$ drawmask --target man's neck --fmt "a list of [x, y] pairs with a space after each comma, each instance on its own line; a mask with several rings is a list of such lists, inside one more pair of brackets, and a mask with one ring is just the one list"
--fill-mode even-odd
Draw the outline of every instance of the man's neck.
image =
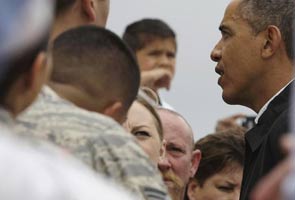
[[58, 83], [51, 81], [47, 83], [50, 88], [57, 93], [60, 97], [69, 101], [75, 104], [77, 104], [77, 97], [80, 97], [85, 95], [85, 94], [81, 92], [82, 91], [71, 85], [67, 84]]
[[181, 189], [177, 189], [173, 188], [174, 189], [168, 189], [171, 196], [172, 200], [183, 200], [184, 198], [185, 192], [185, 188]]
[[77, 106], [81, 108], [89, 111], [101, 113], [100, 112], [98, 109], [99, 107], [99, 103], [97, 101], [93, 101], [94, 97], [89, 95], [87, 92], [85, 92], [82, 90], [81, 89], [69, 84], [64, 84], [51, 81], [47, 83], [49, 87], [53, 90], [62, 98], [67, 100], [71, 102]]
[[290, 84], [295, 80], [293, 79], [283, 87], [274, 95], [262, 106], [257, 115], [255, 119], [255, 123], [257, 124], [259, 119], [268, 107], [268, 106], [273, 99], [277, 96]]
[[284, 88], [288, 85], [294, 80], [290, 77], [290, 79], [287, 79], [278, 83], [277, 84], [273, 83], [269, 91], [263, 96], [261, 93], [259, 101], [256, 105], [257, 105], [255, 109], [253, 109], [257, 114], [263, 107], [266, 104], [276, 95]]
[[257, 91], [257, 100], [255, 109], [253, 109], [257, 114], [265, 104], [283, 88], [289, 84], [294, 78], [293, 71], [293, 65], [289, 58], [286, 56], [281, 56], [279, 57], [280, 58], [276, 57], [278, 59], [273, 59], [269, 62], [265, 64], [267, 69], [269, 69], [265, 74], [262, 79], [262, 81], [260, 85], [262, 87], [256, 86], [260, 88], [260, 91]]
[[83, 20], [79, 14], [81, 14], [73, 11], [75, 10], [69, 10], [69, 11], [65, 13], [60, 15], [55, 18], [51, 33], [50, 32], [50, 37], [49, 41], [50, 43], [54, 41], [60, 34], [72, 28], [74, 28], [80, 26], [84, 24], [85, 25], [88, 23], [84, 21]]

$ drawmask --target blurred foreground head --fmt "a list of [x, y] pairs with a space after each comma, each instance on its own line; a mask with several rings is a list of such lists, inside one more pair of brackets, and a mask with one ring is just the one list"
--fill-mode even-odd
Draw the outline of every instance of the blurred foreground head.
[[15, 116], [29, 106], [35, 98], [50, 72], [50, 58], [45, 54], [49, 32], [53, 15], [54, 1], [50, 0], [10, 0], [2, 2], [0, 9], [0, 94], [0, 104], [14, 116]]

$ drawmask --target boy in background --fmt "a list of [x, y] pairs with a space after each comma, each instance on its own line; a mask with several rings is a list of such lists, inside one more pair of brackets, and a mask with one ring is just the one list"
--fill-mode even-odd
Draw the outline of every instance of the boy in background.
[[125, 31], [123, 35], [123, 39], [133, 51], [136, 56], [140, 67], [141, 75], [141, 86], [145, 86], [152, 89], [158, 93], [159, 89], [164, 88], [169, 90], [175, 73], [176, 55], [177, 49], [176, 34], [169, 25], [162, 21], [158, 19], [142, 19], [131, 24], [127, 26]]

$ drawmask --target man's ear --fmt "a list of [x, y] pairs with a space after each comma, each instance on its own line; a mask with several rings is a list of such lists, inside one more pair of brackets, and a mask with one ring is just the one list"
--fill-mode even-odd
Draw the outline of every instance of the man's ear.
[[24, 84], [26, 88], [37, 93], [39, 93], [39, 91], [47, 80], [48, 76], [51, 71], [49, 68], [51, 68], [51, 66], [47, 65], [47, 60], [46, 53], [44, 52], [40, 52], [36, 57], [34, 62], [33, 63], [31, 70], [27, 73], [25, 77]]
[[96, 21], [96, 15], [94, 1], [92, 0], [81, 0], [83, 10], [90, 22], [92, 22]]
[[43, 85], [46, 80], [49, 71], [48, 68], [49, 67], [46, 63], [46, 54], [44, 53], [39, 53], [36, 57], [32, 65], [30, 70], [21, 76], [16, 83], [14, 88], [16, 89], [15, 95], [12, 95], [12, 98], [15, 98], [14, 113], [16, 115], [18, 114], [30, 105], [35, 99], [39, 93]]
[[268, 58], [272, 56], [277, 50], [280, 46], [282, 41], [282, 38], [281, 33], [278, 27], [277, 26], [269, 25], [264, 32], [265, 34], [264, 43], [261, 52], [263, 53], [261, 54], [263, 58]]
[[196, 195], [195, 193], [197, 188], [198, 186], [199, 188], [197, 181], [193, 179], [190, 179], [190, 180], [187, 187], [187, 195], [189, 199], [190, 200], [194, 200]]
[[191, 179], [195, 174], [197, 171], [201, 158], [201, 151], [197, 149], [198, 150], [194, 150], [192, 154], [192, 159], [191, 164], [190, 175]]
[[121, 116], [122, 116], [123, 108], [123, 106], [121, 102], [119, 101], [115, 101], [115, 102], [110, 104], [103, 109], [102, 114], [106, 115], [112, 118], [118, 122], [121, 123], [125, 122], [124, 121]]

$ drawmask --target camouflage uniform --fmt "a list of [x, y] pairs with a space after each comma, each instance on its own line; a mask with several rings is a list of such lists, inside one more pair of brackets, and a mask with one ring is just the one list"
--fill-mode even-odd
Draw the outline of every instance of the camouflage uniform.
[[48, 87], [44, 87], [37, 100], [29, 110], [19, 117], [16, 131], [20, 134], [33, 136], [50, 140], [60, 146], [70, 151], [77, 157], [82, 160], [98, 172], [112, 178], [117, 182], [121, 183], [130, 190], [141, 197], [141, 199], [167, 199], [167, 193], [160, 175], [156, 168], [152, 165], [147, 157], [131, 135], [125, 132], [120, 125], [106, 116], [84, 110], [61, 98], [52, 90]]
[[[69, 154], [62, 151], [54, 145], [45, 141], [35, 138], [23, 136], [17, 136], [13, 134], [14, 122], [8, 112], [0, 108], [0, 171], [0, 178], [5, 181], [0, 182], [0, 199], [11, 200], [16, 200], [20, 199], [27, 200], [78, 200], [94, 200], [101, 199], [115, 200], [119, 199], [130, 200], [134, 199], [119, 187], [99, 176], [87, 168]], [[40, 183], [40, 178], [42, 179]]]

